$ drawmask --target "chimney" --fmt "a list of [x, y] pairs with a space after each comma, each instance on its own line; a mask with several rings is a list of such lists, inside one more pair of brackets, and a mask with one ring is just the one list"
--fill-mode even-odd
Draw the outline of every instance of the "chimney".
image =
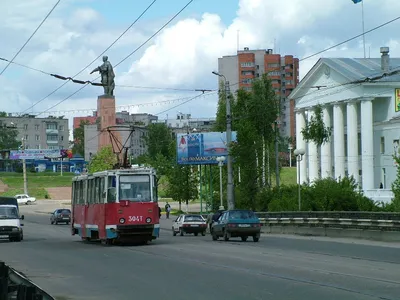
[[381, 47], [380, 50], [381, 55], [382, 53], [381, 60], [381, 70], [384, 72], [388, 72], [389, 70], [390, 64], [389, 47]]

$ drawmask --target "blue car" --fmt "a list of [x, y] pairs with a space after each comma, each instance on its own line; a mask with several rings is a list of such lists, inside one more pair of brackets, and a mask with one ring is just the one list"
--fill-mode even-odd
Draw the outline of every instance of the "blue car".
[[215, 242], [219, 237], [223, 237], [225, 241], [229, 241], [230, 237], [240, 237], [243, 241], [247, 241], [248, 237], [251, 236], [254, 242], [258, 242], [260, 237], [261, 229], [261, 224], [259, 219], [252, 210], [228, 210], [223, 213], [216, 222], [212, 223], [211, 232], [212, 238]]

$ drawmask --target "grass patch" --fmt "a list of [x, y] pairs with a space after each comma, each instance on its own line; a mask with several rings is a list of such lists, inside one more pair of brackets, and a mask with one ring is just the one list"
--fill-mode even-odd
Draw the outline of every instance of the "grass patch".
[[[282, 167], [280, 171], [280, 183], [283, 185], [296, 185], [297, 183], [297, 168], [295, 167], [289, 168], [291, 167]], [[273, 185], [275, 185], [276, 181], [273, 180]]]
[[[72, 177], [75, 176], [71, 173], [63, 174], [63, 176], [57, 175], [53, 175], [56, 173], [27, 173], [28, 188], [31, 190], [30, 186], [36, 189], [42, 188], [61, 187], [66, 187], [71, 186], [72, 182]], [[18, 189], [23, 188], [23, 174], [19, 173], [0, 173], [0, 180], [5, 184], [11, 189]]]
[[[28, 188], [29, 196], [34, 197], [37, 199], [50, 199], [50, 197], [46, 189], [42, 188]], [[1, 196], [9, 196], [13, 197], [18, 194], [24, 194], [24, 192], [23, 188], [12, 189], [10, 188], [7, 192], [1, 193]]]

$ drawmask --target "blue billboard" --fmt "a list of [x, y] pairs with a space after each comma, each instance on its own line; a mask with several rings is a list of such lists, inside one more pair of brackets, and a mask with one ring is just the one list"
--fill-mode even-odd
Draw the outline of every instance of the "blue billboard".
[[[206, 132], [204, 133], [177, 134], [177, 163], [184, 165], [199, 165], [218, 164], [216, 158], [219, 156], [227, 156], [226, 137], [226, 132]], [[236, 141], [236, 132], [232, 132], [232, 142]]]

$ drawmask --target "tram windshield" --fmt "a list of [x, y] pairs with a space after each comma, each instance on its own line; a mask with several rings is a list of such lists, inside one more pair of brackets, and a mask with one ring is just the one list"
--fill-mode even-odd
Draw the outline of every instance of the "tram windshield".
[[119, 179], [119, 200], [128, 200], [134, 202], [151, 202], [151, 184], [149, 175], [121, 175]]

